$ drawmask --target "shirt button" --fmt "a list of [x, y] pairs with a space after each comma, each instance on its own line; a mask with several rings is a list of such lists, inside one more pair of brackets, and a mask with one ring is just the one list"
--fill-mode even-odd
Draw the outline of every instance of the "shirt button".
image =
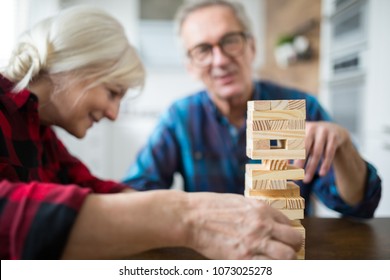
[[197, 150], [194, 154], [194, 156], [195, 160], [199, 160], [202, 159], [203, 155], [202, 156], [202, 152], [198, 151]]

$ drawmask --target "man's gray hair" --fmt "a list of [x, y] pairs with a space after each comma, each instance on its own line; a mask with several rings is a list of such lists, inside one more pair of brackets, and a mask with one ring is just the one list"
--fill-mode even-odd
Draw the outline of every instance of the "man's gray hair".
[[176, 28], [176, 32], [178, 36], [180, 36], [183, 23], [191, 13], [200, 9], [212, 6], [221, 6], [230, 8], [236, 17], [243, 29], [243, 31], [249, 35], [253, 35], [251, 22], [242, 4], [237, 2], [230, 1], [224, 0], [193, 0], [187, 2], [180, 7], [177, 12], [175, 18]]

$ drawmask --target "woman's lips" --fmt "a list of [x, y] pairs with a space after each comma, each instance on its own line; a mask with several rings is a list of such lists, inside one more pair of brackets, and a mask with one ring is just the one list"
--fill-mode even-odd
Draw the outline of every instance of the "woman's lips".
[[90, 113], [89, 118], [91, 123], [90, 124], [91, 127], [96, 121], [96, 124], [99, 120], [92, 115]]

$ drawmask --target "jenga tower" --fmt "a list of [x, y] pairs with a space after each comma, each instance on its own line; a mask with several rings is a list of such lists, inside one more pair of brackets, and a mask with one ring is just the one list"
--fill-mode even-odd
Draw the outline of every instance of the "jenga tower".
[[[304, 177], [304, 169], [297, 168], [289, 164], [289, 160], [300, 159], [305, 159], [305, 147], [304, 143], [305, 131], [306, 107], [305, 100], [270, 100], [266, 101], [249, 101], [247, 112], [247, 156], [253, 159], [262, 159], [262, 164], [247, 164], [245, 178], [245, 196], [261, 200], [278, 209], [290, 219], [293, 220], [293, 226], [302, 233], [305, 239], [305, 230], [300, 221], [304, 216], [304, 200], [300, 195], [300, 189], [298, 185], [293, 182], [287, 180], [302, 180]], [[301, 250], [298, 253], [298, 259], [304, 259], [305, 253], [305, 247], [303, 243]]]

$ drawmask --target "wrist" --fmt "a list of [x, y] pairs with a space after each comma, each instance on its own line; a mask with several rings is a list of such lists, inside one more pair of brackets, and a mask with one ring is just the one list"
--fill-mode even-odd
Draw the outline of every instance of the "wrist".
[[195, 249], [196, 248], [195, 243], [196, 229], [195, 231], [196, 223], [196, 203], [195, 201], [197, 196], [193, 194], [183, 193], [183, 209], [181, 212], [181, 218], [182, 228], [181, 233], [183, 242], [184, 242], [183, 246]]
[[340, 143], [336, 152], [346, 151], [350, 151], [351, 148], [355, 148], [354, 147], [351, 136], [349, 132], [346, 128], [342, 127], [340, 127]]
[[194, 224], [194, 218], [193, 195], [189, 194], [185, 192], [178, 192], [178, 203], [170, 210], [177, 214], [175, 219], [177, 228], [175, 229], [176, 235], [174, 238], [178, 246], [188, 247], [193, 248]]

